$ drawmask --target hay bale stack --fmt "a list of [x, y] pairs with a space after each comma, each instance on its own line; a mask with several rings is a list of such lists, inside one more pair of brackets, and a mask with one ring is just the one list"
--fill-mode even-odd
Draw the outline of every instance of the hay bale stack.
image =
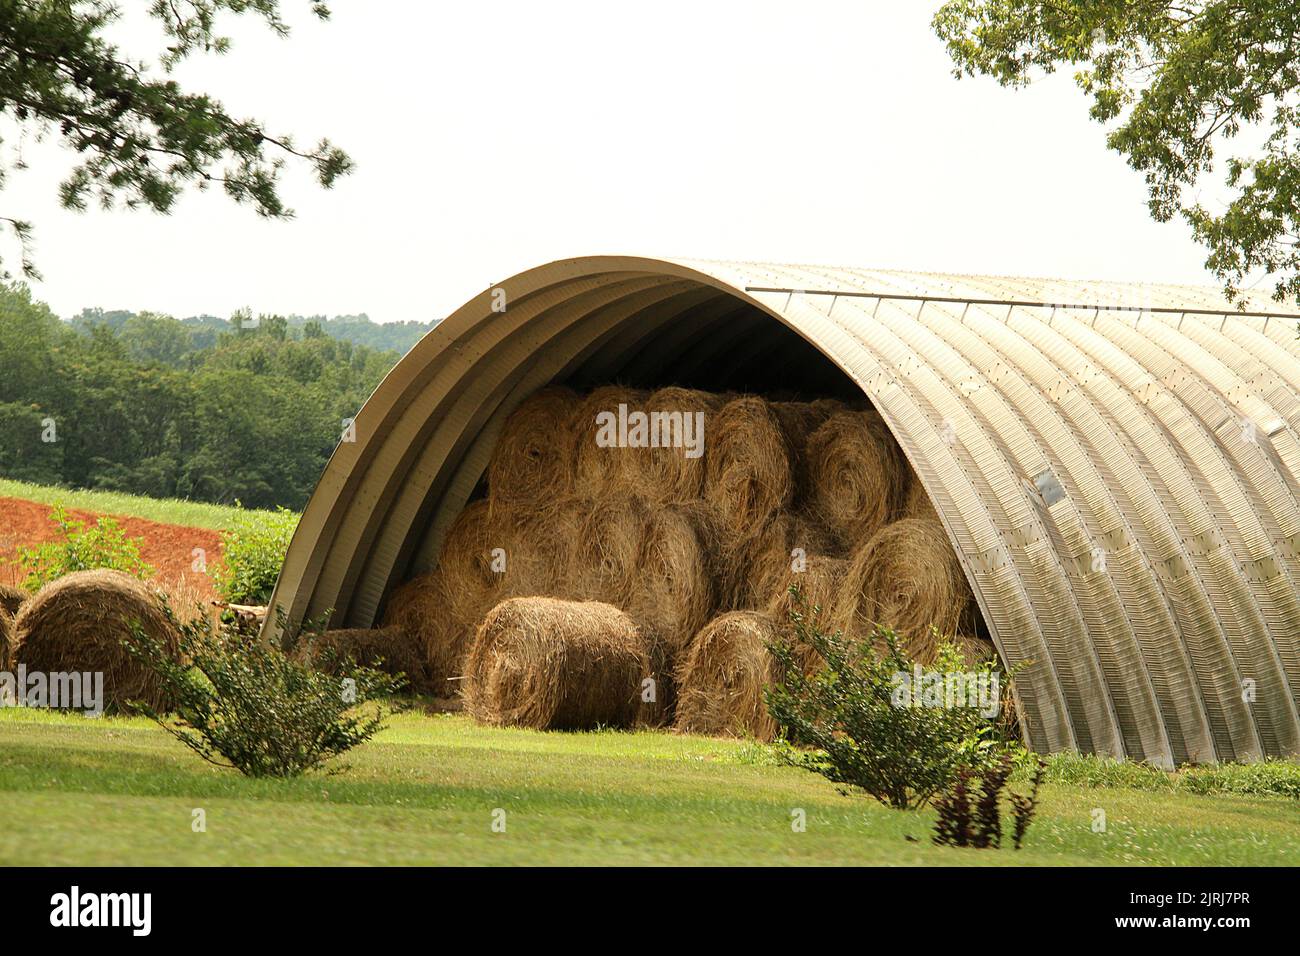
[[765, 608], [772, 598], [788, 586], [787, 577], [792, 572], [796, 548], [805, 555], [826, 555], [832, 552], [834, 543], [830, 535], [817, 523], [797, 514], [784, 513], [777, 516], [750, 535], [736, 540], [727, 555], [728, 572], [725, 607], [752, 610]]
[[598, 726], [631, 727], [648, 707], [641, 703], [642, 682], [651, 672], [651, 664], [641, 632], [627, 615], [610, 605], [597, 602], [574, 602], [543, 598], [512, 598], [501, 603], [488, 614], [476, 636], [467, 667], [466, 709], [475, 719], [490, 724], [548, 729], [589, 729]]
[[765, 687], [779, 680], [776, 663], [767, 647], [780, 636], [776, 622], [766, 614], [749, 611], [733, 611], [713, 619], [692, 640], [689, 653], [679, 666], [676, 676], [677, 694], [675, 729], [682, 732], [710, 735], [752, 736], [768, 742], [775, 737], [777, 728], [768, 711], [763, 693]]
[[729, 402], [716, 414], [706, 435], [705, 450], [706, 468], [705, 499], [736, 534], [744, 534], [762, 525], [791, 505], [794, 489], [790, 446], [779, 419], [768, 402], [755, 396], [743, 396]]
[[24, 589], [10, 584], [0, 583], [0, 608], [7, 612], [12, 617], [16, 617], [22, 605], [30, 596]]
[[574, 437], [572, 429], [575, 413], [581, 401], [576, 393], [566, 387], [554, 386], [542, 389], [522, 402], [507, 419], [492, 454], [487, 471], [490, 494], [493, 500], [505, 504], [528, 504], [555, 499], [572, 492], [574, 480], [573, 445]]
[[175, 654], [179, 639], [178, 631], [166, 612], [163, 597], [135, 578], [118, 571], [94, 570], [71, 573], [44, 586], [23, 605], [13, 624], [8, 660], [12, 665], [25, 664], [29, 671], [60, 672], [103, 672], [105, 711], [121, 711], [128, 700], [141, 700], [161, 712], [169, 702], [159, 679], [121, 645], [132, 633], [132, 622], [138, 622], [144, 631]]
[[884, 524], [894, 519], [903, 505], [909, 469], [901, 450], [878, 413], [873, 410], [845, 411], [830, 415], [808, 438], [806, 449], [808, 465], [808, 504], [810, 509], [844, 546], [851, 548], [864, 541]]
[[633, 475], [641, 463], [639, 457], [647, 453], [645, 448], [603, 447], [597, 444], [598, 425], [597, 416], [604, 411], [617, 415], [620, 405], [626, 405], [629, 412], [640, 410], [647, 397], [646, 392], [615, 385], [597, 387], [578, 404], [570, 427], [574, 446], [574, 490], [577, 495], [596, 498], [611, 492], [627, 493], [634, 483]]
[[348, 657], [357, 664], [380, 669], [389, 674], [404, 674], [408, 682], [407, 691], [446, 697], [451, 695], [444, 689], [434, 687], [431, 681], [424, 647], [418, 636], [409, 634], [401, 626], [388, 626], [375, 629], [359, 628], [328, 630], [306, 643], [304, 658], [326, 673], [337, 673]]
[[[655, 503], [684, 503], [702, 497], [705, 479], [705, 456], [687, 458], [685, 447], [670, 446], [642, 449], [637, 452], [629, 475], [634, 491]], [[673, 386], [656, 390], [644, 401], [644, 410], [653, 418], [656, 413], [674, 416], [667, 433], [660, 429], [661, 437], [686, 437], [686, 416], [692, 416], [690, 428], [695, 430], [698, 414], [703, 414], [703, 431], [690, 431], [696, 441], [704, 441], [706, 447], [712, 417], [722, 406], [722, 398], [712, 393]]]
[[973, 630], [974, 604], [968, 583], [941, 523], [928, 519], [904, 518], [884, 526], [855, 552], [846, 572], [839, 600], [840, 625], [859, 637], [871, 634], [875, 622], [892, 628], [902, 637], [911, 656], [922, 664], [931, 663], [936, 647], [932, 626], [943, 635], [968, 634]]

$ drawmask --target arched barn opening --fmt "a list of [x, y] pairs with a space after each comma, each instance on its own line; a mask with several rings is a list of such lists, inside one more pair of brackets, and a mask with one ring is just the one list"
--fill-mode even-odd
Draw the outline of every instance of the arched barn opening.
[[1259, 302], [1239, 310], [1212, 291], [1185, 287], [958, 276], [736, 263], [594, 257], [550, 263], [489, 288], [437, 326], [402, 359], [356, 416], [354, 441], [340, 443], [303, 515], [271, 603], [295, 620], [333, 612], [333, 626], [376, 627], [401, 583], [435, 567], [449, 529], [469, 503], [484, 495], [487, 467], [507, 419], [525, 400], [556, 384], [583, 392], [612, 383], [645, 391], [669, 385], [803, 402], [829, 398], [876, 409], [935, 512], [978, 610], [976, 629], [1018, 673], [1016, 706], [1027, 743], [1042, 752], [1075, 749], [1168, 765], [1300, 753], [1300, 358], [1295, 318]]

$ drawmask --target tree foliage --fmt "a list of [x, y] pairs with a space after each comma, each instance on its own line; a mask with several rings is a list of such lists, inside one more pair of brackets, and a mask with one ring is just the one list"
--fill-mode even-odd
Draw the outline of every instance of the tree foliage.
[[[934, 17], [934, 26], [953, 58], [956, 76], [986, 74], [1007, 87], [1025, 86], [1038, 74], [1074, 66], [1077, 84], [1092, 98], [1091, 117], [1109, 126], [1108, 144], [1146, 177], [1151, 215], [1160, 222], [1182, 216], [1209, 253], [1206, 263], [1234, 297], [1251, 276], [1271, 277], [1276, 300], [1300, 299], [1300, 79], [1300, 6], [1289, 0], [1055, 0], [947, 0]], [[1227, 200], [1213, 207], [1202, 204], [1196, 189], [1230, 142], [1260, 143], [1224, 160]]]
[[[280, 36], [288, 33], [276, 0], [152, 0], [147, 11], [161, 27], [168, 44], [155, 65], [129, 56], [104, 37], [121, 15], [117, 4], [103, 0], [0, 0], [0, 115], [40, 136], [56, 136], [77, 154], [77, 162], [59, 189], [63, 206], [81, 211], [92, 200], [107, 208], [119, 205], [167, 212], [185, 188], [220, 185], [234, 201], [251, 205], [259, 215], [283, 219], [293, 214], [280, 195], [280, 178], [286, 156], [309, 162], [319, 183], [327, 188], [352, 168], [348, 155], [324, 139], [311, 149], [296, 146], [291, 136], [275, 133], [259, 120], [232, 115], [212, 95], [184, 90], [169, 74], [177, 63], [194, 53], [225, 53], [231, 40], [218, 31], [222, 14], [259, 16]], [[35, 273], [27, 248], [31, 224], [10, 218], [6, 220], [23, 243], [22, 271]], [[311, 1], [310, 11], [323, 20], [330, 16], [326, 4]]]
[[[32, 298], [24, 286], [0, 288], [0, 476], [35, 482], [227, 503], [239, 501], [250, 507], [301, 509], [343, 433], [343, 420], [352, 418], [399, 356], [289, 327], [278, 337], [269, 316], [260, 317], [257, 327], [237, 331], [230, 325], [193, 327], [159, 316], [129, 316], [116, 323], [65, 323]], [[200, 347], [175, 335], [176, 329], [212, 331], [211, 345]]]

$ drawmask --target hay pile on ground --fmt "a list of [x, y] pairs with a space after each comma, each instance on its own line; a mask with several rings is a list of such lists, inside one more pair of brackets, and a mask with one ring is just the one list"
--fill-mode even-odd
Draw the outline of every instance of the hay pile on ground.
[[9, 671], [8, 662], [9, 646], [13, 630], [13, 616], [4, 606], [0, 604], [0, 671]]
[[12, 665], [25, 664], [28, 671], [84, 673], [103, 672], [105, 711], [120, 711], [128, 700], [141, 700], [161, 712], [169, 703], [156, 676], [122, 647], [122, 641], [132, 633], [132, 622], [138, 622], [144, 631], [175, 653], [180, 635], [165, 612], [162, 597], [136, 578], [117, 571], [94, 570], [73, 573], [47, 584], [23, 605], [13, 624], [8, 660]]
[[856, 551], [848, 565], [839, 602], [840, 621], [846, 630], [863, 636], [871, 633], [876, 623], [892, 628], [905, 638], [909, 653], [923, 664], [931, 662], [937, 646], [931, 627], [937, 628], [941, 634], [973, 637], [975, 616], [972, 596], [963, 572], [941, 523], [925, 518], [904, 518], [884, 526]]
[[596, 602], [574, 602], [543, 598], [514, 598], [503, 601], [487, 615], [476, 637], [467, 666], [466, 709], [479, 721], [497, 725], [558, 729], [588, 729], [603, 725], [630, 726], [650, 708], [642, 702], [643, 681], [650, 675], [651, 663], [641, 632], [628, 616], [613, 606]]
[[[661, 709], [713, 691], [676, 683], [718, 670], [686, 666], [702, 636], [729, 611], [748, 612], [724, 627], [726, 646], [747, 647], [758, 661], [732, 667], [732, 685], [747, 673], [756, 681], [767, 650], [752, 635], [765, 626], [789, 637], [790, 585], [798, 583], [807, 603], [823, 608], [819, 623], [825, 630], [846, 619], [857, 633], [885, 609], [899, 628], [952, 627], [952, 606], [968, 596], [945, 536], [883, 535], [889, 521], [927, 513], [928, 500], [880, 416], [865, 403], [770, 401], [755, 395], [726, 396], [673, 387], [647, 392], [607, 385], [584, 396], [551, 387], [526, 400], [509, 416], [488, 469], [487, 496], [470, 503], [451, 527], [436, 566], [390, 594], [383, 621], [401, 627], [424, 653], [429, 685], [439, 697], [465, 686], [459, 679], [476, 673], [480, 701], [510, 700], [498, 709], [480, 702], [482, 719], [552, 726], [570, 707], [543, 686], [549, 672], [576, 672], [552, 639], [511, 636], [526, 652], [497, 655], [488, 669], [483, 642], [495, 644], [497, 629], [484, 630], [485, 620], [509, 604], [513, 621], [523, 613], [515, 599], [544, 599], [538, 608], [592, 601], [618, 610], [637, 632], [637, 646], [657, 684]], [[641, 434], [679, 439], [649, 447], [602, 447], [595, 441], [602, 412]], [[603, 618], [566, 611], [564, 642], [573, 641], [579, 658], [596, 648], [577, 629], [608, 626]], [[704, 414], [703, 456], [687, 458], [682, 417]], [[893, 575], [917, 576], [918, 566], [935, 582], [895, 581]], [[867, 559], [870, 543], [902, 554]], [[513, 624], [502, 633], [530, 633], [526, 626]], [[606, 722], [631, 721], [632, 710]], [[510, 690], [488, 694], [493, 681]], [[756, 701], [761, 683], [744, 691]], [[703, 713], [698, 702], [680, 713]], [[538, 668], [531, 678], [515, 666]]]

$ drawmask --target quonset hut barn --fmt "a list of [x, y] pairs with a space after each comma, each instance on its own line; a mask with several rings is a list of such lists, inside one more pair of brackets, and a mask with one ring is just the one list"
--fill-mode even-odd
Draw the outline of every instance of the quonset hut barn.
[[337, 626], [370, 627], [396, 585], [436, 562], [446, 531], [479, 485], [503, 420], [522, 400], [551, 382], [588, 388], [601, 383], [868, 397], [882, 414], [931, 498], [958, 555], [989, 633], [1006, 665], [1025, 664], [1015, 683], [1024, 733], [1035, 750], [1100, 752], [1163, 765], [1300, 753], [1300, 354], [1296, 317], [1258, 299], [1243, 312], [1209, 289], [908, 273], [747, 263], [593, 257], [555, 262], [515, 276], [477, 296], [430, 332], [391, 372], [355, 418], [355, 441], [340, 443], [303, 515], [272, 601], [295, 619], [334, 610]]

